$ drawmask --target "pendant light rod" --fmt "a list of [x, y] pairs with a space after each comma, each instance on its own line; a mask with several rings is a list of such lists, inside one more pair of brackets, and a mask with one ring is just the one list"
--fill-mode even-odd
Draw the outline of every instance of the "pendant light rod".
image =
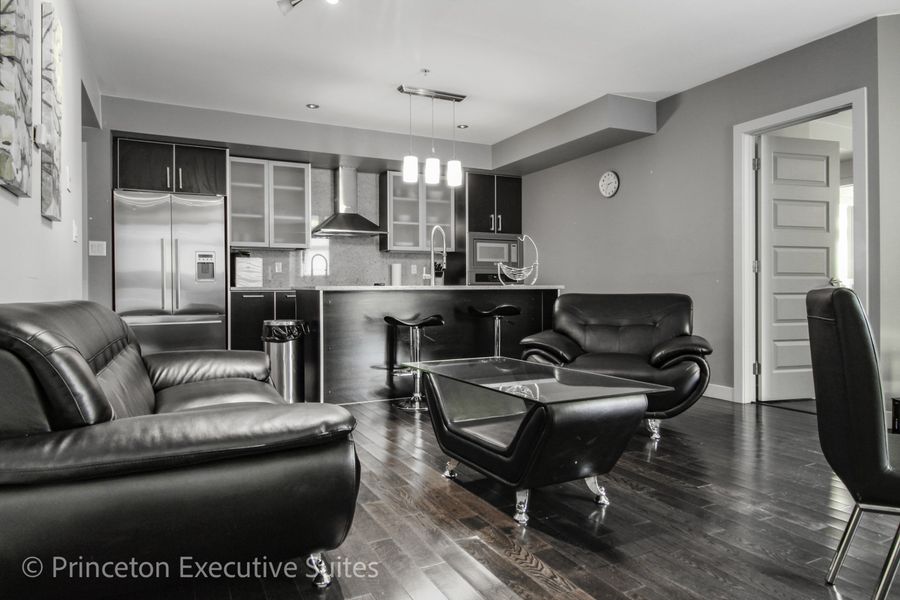
[[409, 143], [410, 149], [409, 154], [412, 155], [413, 153], [413, 126], [412, 103], [412, 97], [410, 94], [409, 99]]
[[432, 96], [431, 103], [431, 140], [432, 144], [431, 145], [431, 150], [433, 156], [435, 153], [435, 135], [434, 102], [435, 100]]
[[456, 124], [455, 103], [453, 103], [452, 108], [452, 158], [455, 159], [456, 157], [456, 142], [455, 138]]
[[455, 102], [461, 102], [467, 98], [468, 96], [454, 93], [416, 87], [401, 84], [397, 89], [400, 92], [404, 94], [421, 96], [434, 99]]

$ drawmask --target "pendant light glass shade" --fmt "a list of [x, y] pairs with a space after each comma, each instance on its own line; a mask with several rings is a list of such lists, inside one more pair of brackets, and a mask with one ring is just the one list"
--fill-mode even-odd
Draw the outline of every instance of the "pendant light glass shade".
[[403, 182], [412, 184], [418, 182], [419, 166], [418, 158], [413, 155], [408, 155], [403, 158], [402, 177]]
[[429, 185], [435, 185], [440, 183], [440, 160], [436, 157], [428, 157], [425, 162], [425, 183]]
[[461, 161], [453, 159], [447, 162], [447, 185], [450, 187], [458, 187], [462, 185], [462, 170]]

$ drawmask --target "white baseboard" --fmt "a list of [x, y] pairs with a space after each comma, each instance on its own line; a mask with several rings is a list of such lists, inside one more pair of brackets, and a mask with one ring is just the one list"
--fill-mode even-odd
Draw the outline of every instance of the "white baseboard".
[[733, 387], [714, 384], [709, 384], [704, 395], [704, 396], [725, 401], [734, 402], [734, 391]]

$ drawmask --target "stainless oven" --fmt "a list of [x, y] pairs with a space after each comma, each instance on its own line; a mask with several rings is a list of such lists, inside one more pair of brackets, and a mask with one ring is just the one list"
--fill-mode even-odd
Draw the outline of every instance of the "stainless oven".
[[467, 283], [471, 285], [495, 285], [501, 283], [498, 273], [497, 263], [502, 263], [515, 267], [522, 267], [523, 255], [522, 241], [515, 234], [477, 234], [471, 233], [469, 239], [469, 246], [467, 254]]

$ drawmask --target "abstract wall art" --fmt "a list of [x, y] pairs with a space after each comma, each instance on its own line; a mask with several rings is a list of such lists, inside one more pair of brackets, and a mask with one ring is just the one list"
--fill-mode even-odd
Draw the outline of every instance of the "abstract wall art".
[[32, 116], [33, 63], [32, 54], [32, 0], [0, 0], [0, 185], [17, 196], [31, 196], [31, 176], [33, 149]]
[[42, 45], [41, 92], [42, 109], [41, 114], [41, 212], [43, 217], [56, 221], [61, 220], [61, 193], [60, 184], [62, 105], [62, 29], [51, 2], [41, 2]]

